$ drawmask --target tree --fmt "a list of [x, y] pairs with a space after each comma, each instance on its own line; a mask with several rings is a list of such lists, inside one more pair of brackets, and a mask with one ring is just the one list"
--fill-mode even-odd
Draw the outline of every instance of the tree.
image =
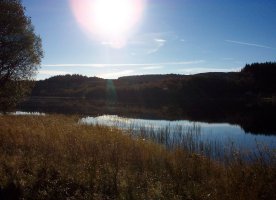
[[13, 106], [29, 91], [31, 81], [41, 62], [43, 56], [43, 52], [40, 37], [35, 34], [33, 26], [31, 22], [31, 18], [25, 15], [25, 9], [20, 0], [0, 0], [0, 110], [4, 111]]

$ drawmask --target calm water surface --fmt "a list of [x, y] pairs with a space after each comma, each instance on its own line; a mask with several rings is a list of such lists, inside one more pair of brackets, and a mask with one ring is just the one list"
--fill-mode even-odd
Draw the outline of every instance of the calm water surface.
[[159, 120], [137, 119], [120, 117], [115, 115], [102, 115], [104, 116], [92, 117], [86, 117], [81, 119], [80, 123], [86, 124], [99, 125], [103, 125], [112, 127], [115, 126], [125, 130], [131, 130], [144, 131], [147, 135], [147, 133], [154, 134], [158, 134], [166, 132], [166, 136], [168, 140], [177, 140], [179, 137], [181, 140], [181, 135], [189, 133], [191, 135], [195, 134], [196, 140], [203, 141], [207, 141], [211, 143], [219, 143], [225, 145], [230, 145], [234, 144], [238, 149], [242, 149], [253, 150], [261, 146], [266, 146], [275, 149], [276, 147], [276, 136], [270, 135], [271, 136], [266, 135], [247, 133], [238, 125], [233, 125], [226, 123], [216, 123], [194, 122], [187, 120], [167, 121], [169, 120]]
[[[271, 149], [276, 149], [276, 133], [272, 135], [265, 135], [261, 133], [258, 134], [245, 132], [239, 125], [234, 125], [227, 123], [215, 123], [197, 122], [186, 120], [177, 120], [173, 121], [167, 120], [156, 120], [132, 118], [121, 117], [116, 115], [104, 115], [96, 117], [85, 117], [79, 120], [79, 124], [102, 125], [112, 127], [117, 127], [124, 130], [132, 131], [132, 133], [136, 134], [146, 139], [153, 139], [158, 142], [164, 143], [168, 146], [174, 147], [174, 145], [179, 145], [181, 140], [191, 140], [186, 143], [190, 145], [192, 139], [198, 144], [202, 142], [209, 143], [213, 148], [217, 144], [221, 146], [228, 146], [234, 145], [237, 149], [254, 151], [260, 147], [268, 147]], [[46, 115], [45, 113], [37, 112], [26, 112], [19, 111], [8, 114], [15, 115]]]
[[25, 115], [40, 116], [45, 116], [46, 114], [45, 113], [37, 112], [27, 112], [21, 111], [18, 111], [9, 113], [11, 115], [20, 115], [24, 116]]

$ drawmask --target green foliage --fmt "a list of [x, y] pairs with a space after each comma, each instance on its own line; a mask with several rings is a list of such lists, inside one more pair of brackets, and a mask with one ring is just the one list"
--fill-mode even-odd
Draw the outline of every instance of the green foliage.
[[174, 150], [168, 150], [161, 146], [148, 141], [133, 137], [115, 128], [96, 126], [90, 126], [77, 124], [78, 118], [53, 115], [51, 116], [0, 116], [0, 175], [0, 199], [7, 199], [145, 199], [209, 199], [213, 200], [236, 199], [249, 199], [253, 200], [262, 199], [276, 199], [275, 186], [276, 167], [275, 162], [275, 152], [269, 157], [265, 157], [267, 162], [264, 162], [264, 156], [250, 162], [243, 161], [237, 152], [233, 154], [233, 158], [225, 165], [209, 159], [203, 156], [178, 149]]
[[26, 88], [22, 89], [25, 84], [24, 80], [30, 80], [36, 71], [43, 55], [41, 44], [41, 40], [39, 36], [35, 35], [33, 27], [31, 23], [31, 19], [25, 15], [25, 9], [22, 5], [20, 0], [1, 0], [0, 3], [0, 99], [1, 107], [5, 108], [18, 102], [25, 93]]

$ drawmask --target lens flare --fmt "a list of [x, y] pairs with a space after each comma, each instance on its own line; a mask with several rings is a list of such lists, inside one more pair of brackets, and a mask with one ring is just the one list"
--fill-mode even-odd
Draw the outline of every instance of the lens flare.
[[125, 45], [130, 34], [137, 24], [141, 20], [145, 6], [146, 0], [70, 0], [72, 10], [76, 19], [80, 25], [84, 30], [95, 38], [101, 41], [109, 44], [115, 48], [120, 48]]

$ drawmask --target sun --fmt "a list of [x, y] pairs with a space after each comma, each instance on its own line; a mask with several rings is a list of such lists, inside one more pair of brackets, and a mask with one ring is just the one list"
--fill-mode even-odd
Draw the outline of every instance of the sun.
[[131, 15], [135, 12], [135, 8], [131, 1], [127, 0], [119, 0], [115, 1], [105, 0], [96, 0], [93, 6], [93, 12], [92, 12], [95, 20], [95, 24], [98, 29], [104, 34], [118, 35], [123, 33], [129, 29], [129, 28], [132, 24], [131, 18], [134, 17]]
[[137, 24], [141, 19], [145, 4], [145, 0], [71, 0], [71, 6], [74, 14], [79, 24], [83, 27], [86, 32], [91, 33], [95, 37], [107, 43], [114, 44], [113, 47], [118, 47], [123, 46], [129, 36], [131, 32]]

